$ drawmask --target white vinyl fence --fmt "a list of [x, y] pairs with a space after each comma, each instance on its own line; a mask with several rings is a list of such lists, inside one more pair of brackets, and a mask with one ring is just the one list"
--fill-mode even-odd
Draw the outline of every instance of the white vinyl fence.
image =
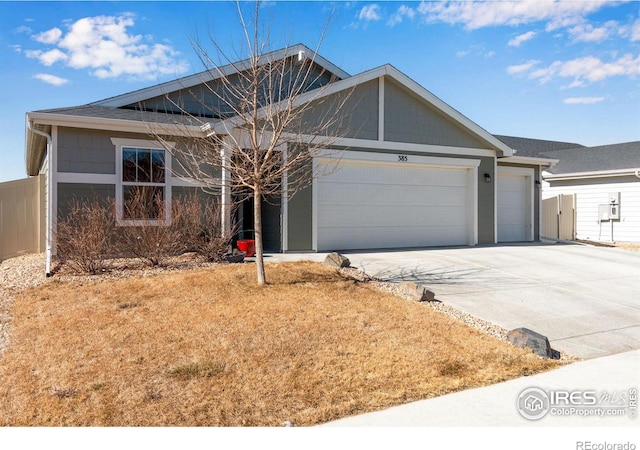
[[0, 183], [0, 261], [9, 258], [28, 253], [44, 252], [45, 244], [44, 180], [44, 176], [30, 178], [2, 183]]
[[549, 238], [567, 240], [573, 240], [576, 238], [575, 231], [575, 218], [576, 212], [575, 208], [576, 196], [574, 195], [560, 194], [560, 195], [542, 200], [542, 225], [541, 236]]

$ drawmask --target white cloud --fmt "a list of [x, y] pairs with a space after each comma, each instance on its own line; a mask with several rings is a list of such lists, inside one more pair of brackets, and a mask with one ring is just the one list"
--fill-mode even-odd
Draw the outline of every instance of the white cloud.
[[58, 28], [53, 28], [49, 30], [32, 36], [35, 41], [46, 44], [53, 44], [57, 43], [62, 35], [62, 31]]
[[23, 26], [19, 26], [13, 30], [15, 33], [24, 34], [30, 34], [32, 33], [32, 29], [29, 27], [25, 25], [21, 25]]
[[461, 24], [470, 30], [491, 26], [498, 26], [505, 25], [514, 26], [544, 21], [548, 22], [546, 27], [548, 31], [580, 23], [583, 17], [602, 8], [607, 5], [611, 5], [611, 1], [599, 0], [586, 2], [580, 1], [548, 1], [527, 0], [504, 2], [500, 1], [428, 2], [422, 1], [417, 10], [427, 22], [442, 22], [452, 24]]
[[570, 28], [568, 31], [574, 42], [599, 42], [605, 40], [617, 32], [625, 34], [624, 29], [619, 26], [618, 22], [614, 21], [609, 21], [600, 27], [594, 27], [593, 25], [586, 23], [580, 24]]
[[101, 78], [111, 78], [126, 76], [141, 79], [153, 79], [160, 75], [184, 73], [188, 68], [188, 64], [178, 59], [180, 54], [168, 45], [152, 43], [152, 38], [128, 33], [128, 28], [135, 25], [133, 14], [124, 14], [119, 16], [99, 16], [82, 18], [70, 24], [65, 33], [56, 28], [32, 36], [36, 41], [48, 44], [55, 44], [56, 48], [49, 50], [29, 50], [25, 52], [27, 57], [36, 58], [46, 67], [62, 61], [68, 67], [81, 70], [88, 69], [92, 75]]
[[527, 67], [527, 64], [507, 67], [507, 72], [511, 74], [522, 74], [528, 71], [528, 77], [532, 79], [536, 79], [541, 83], [546, 83], [557, 78], [569, 78], [573, 80], [568, 87], [583, 87], [590, 83], [598, 82], [611, 77], [620, 76], [635, 77], [640, 75], [640, 55], [635, 57], [630, 54], [626, 54], [621, 57], [610, 62], [605, 62], [600, 59], [593, 56], [582, 57], [566, 61], [555, 61], [546, 67], [533, 70], [534, 65]]
[[390, 18], [387, 22], [387, 25], [391, 26], [395, 26], [395, 25], [400, 23], [406, 18], [411, 20], [415, 17], [416, 11], [412, 8], [405, 5], [401, 5], [397, 10]]
[[56, 86], [60, 86], [66, 84], [69, 80], [54, 75], [39, 73], [34, 76], [34, 78], [38, 79], [46, 83]]
[[38, 59], [40, 63], [46, 66], [51, 66], [57, 62], [66, 60], [68, 57], [66, 54], [58, 49], [54, 49], [49, 51], [44, 52], [37, 50], [36, 51], [30, 50], [26, 51], [25, 54], [28, 58]]
[[535, 66], [541, 62], [537, 60], [530, 60], [520, 65], [515, 65], [509, 66], [507, 67], [507, 71], [508, 73], [513, 75], [520, 74], [526, 72], [530, 70]]
[[518, 47], [523, 43], [531, 39], [536, 36], [537, 33], [533, 31], [530, 31], [523, 34], [519, 35], [514, 38], [510, 40], [509, 39], [508, 45]]
[[636, 41], [640, 40], [640, 19], [638, 19], [632, 24], [631, 29], [631, 39], [632, 41]]
[[363, 6], [358, 15], [358, 19], [366, 21], [378, 21], [381, 19], [380, 10], [380, 6], [377, 4], [371, 4], [369, 5]]
[[598, 103], [604, 100], [606, 98], [602, 97], [571, 97], [563, 100], [563, 103], [568, 104], [593, 104]]

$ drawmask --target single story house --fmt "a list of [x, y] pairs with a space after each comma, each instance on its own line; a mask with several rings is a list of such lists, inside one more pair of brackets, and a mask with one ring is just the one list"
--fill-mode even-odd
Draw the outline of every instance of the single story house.
[[578, 144], [496, 136], [513, 148], [516, 154], [557, 160], [558, 162], [543, 170], [542, 195], [543, 201], [560, 196], [566, 201], [558, 201], [559, 214], [569, 215], [573, 225], [571, 238], [582, 240], [612, 242], [640, 242], [640, 141], [590, 147], [586, 147]]
[[[469, 245], [538, 240], [540, 233], [540, 187], [542, 170], [552, 162], [548, 158], [517, 155], [511, 146], [491, 134], [391, 65], [385, 65], [352, 76], [303, 45], [295, 46], [270, 53], [267, 58], [297, 58], [311, 54], [322, 85], [332, 84], [325, 95], [337, 95], [349, 91], [353, 92], [350, 108], [351, 131], [334, 142], [332, 148], [342, 150], [338, 170], [312, 181], [311, 186], [287, 201], [263, 209], [265, 249], [282, 252]], [[198, 185], [172, 169], [172, 157], [153, 137], [149, 127], [160, 126], [165, 134], [190, 132], [204, 136], [213, 129], [223, 133], [225, 128], [216, 128], [222, 119], [200, 114], [199, 104], [195, 101], [189, 118], [175, 114], [169, 99], [182, 99], [195, 92], [204, 92], [217, 82], [215, 72], [209, 71], [84, 105], [29, 112], [27, 116], [26, 162], [28, 175], [46, 175], [47, 225], [51, 232], [71, 199], [96, 195], [115, 199], [118, 225], [130, 225], [122, 211], [123, 199], [134, 186], [152, 186], [168, 200], [179, 194], [198, 189]], [[151, 164], [158, 179], [143, 179], [129, 173], [130, 158], [143, 159]], [[243, 61], [220, 69], [228, 74], [243, 69]], [[48, 232], [49, 249], [55, 254], [53, 234]], [[309, 87], [310, 92], [321, 87], [316, 84]]]

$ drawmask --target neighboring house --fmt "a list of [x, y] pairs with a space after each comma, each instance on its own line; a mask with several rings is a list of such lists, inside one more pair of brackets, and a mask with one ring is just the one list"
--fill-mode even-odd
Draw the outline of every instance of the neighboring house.
[[[289, 201], [264, 209], [265, 247], [272, 251], [311, 251], [489, 244], [499, 242], [531, 241], [539, 239], [541, 169], [551, 163], [548, 159], [517, 155], [512, 148], [483, 129], [392, 66], [386, 65], [352, 76], [317, 55], [315, 62], [323, 84], [332, 84], [326, 95], [336, 95], [353, 90], [350, 111], [351, 132], [335, 142], [334, 148], [342, 150], [338, 170], [316, 180]], [[64, 216], [68, 202], [74, 198], [96, 195], [116, 199], [116, 215], [119, 226], [131, 225], [121, 205], [137, 187], [152, 186], [168, 202], [177, 195], [199, 188], [196, 184], [174, 173], [175, 165], [170, 153], [151, 137], [150, 127], [161, 127], [162, 133], [179, 135], [188, 129], [192, 134], [225, 133], [224, 114], [215, 117], [200, 115], [199, 102], [193, 102], [191, 122], [175, 114], [166, 98], [183, 99], [191, 92], [207, 92], [199, 87], [204, 81], [215, 86], [215, 78], [210, 71], [81, 106], [27, 113], [26, 155], [28, 175], [45, 174], [48, 204], [48, 227], [55, 230], [55, 219]], [[130, 172], [129, 167], [133, 159], [148, 163], [158, 179], [143, 179]], [[302, 52], [313, 54], [308, 48], [300, 45], [268, 55], [272, 58], [295, 58]], [[157, 225], [165, 224], [169, 217], [157, 217]], [[242, 62], [223, 69], [232, 72]]]
[[525, 154], [559, 161], [543, 171], [543, 199], [561, 196], [565, 198], [565, 202], [559, 202], [560, 208], [564, 204], [564, 215], [571, 214], [573, 221], [573, 229], [572, 238], [584, 240], [605, 241], [640, 242], [640, 141], [592, 147], [585, 147], [577, 144], [498, 136], [501, 140], [514, 148], [517, 155]]

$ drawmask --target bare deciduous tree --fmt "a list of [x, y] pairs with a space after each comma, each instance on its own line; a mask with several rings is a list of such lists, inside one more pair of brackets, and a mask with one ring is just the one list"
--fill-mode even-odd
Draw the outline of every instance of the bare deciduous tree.
[[156, 132], [155, 136], [173, 153], [180, 170], [186, 177], [194, 179], [210, 188], [223, 190], [223, 204], [229, 207], [231, 193], [253, 199], [257, 276], [258, 285], [266, 283], [263, 256], [263, 240], [261, 199], [274, 195], [290, 199], [296, 191], [310, 184], [312, 179], [331, 170], [331, 165], [313, 166], [313, 158], [329, 150], [336, 141], [346, 133], [348, 122], [347, 102], [351, 94], [350, 90], [331, 90], [338, 78], [316, 62], [319, 45], [311, 52], [292, 47], [277, 51], [270, 51], [270, 36], [261, 34], [260, 6], [257, 2], [249, 21], [239, 2], [237, 7], [243, 39], [242, 50], [229, 55], [211, 35], [208, 43], [213, 53], [197, 40], [193, 45], [209, 76], [195, 89], [184, 89], [181, 95], [169, 94], [165, 100], [173, 111], [179, 113], [183, 123], [201, 123], [202, 135], [185, 132], [186, 137], [167, 138]]

